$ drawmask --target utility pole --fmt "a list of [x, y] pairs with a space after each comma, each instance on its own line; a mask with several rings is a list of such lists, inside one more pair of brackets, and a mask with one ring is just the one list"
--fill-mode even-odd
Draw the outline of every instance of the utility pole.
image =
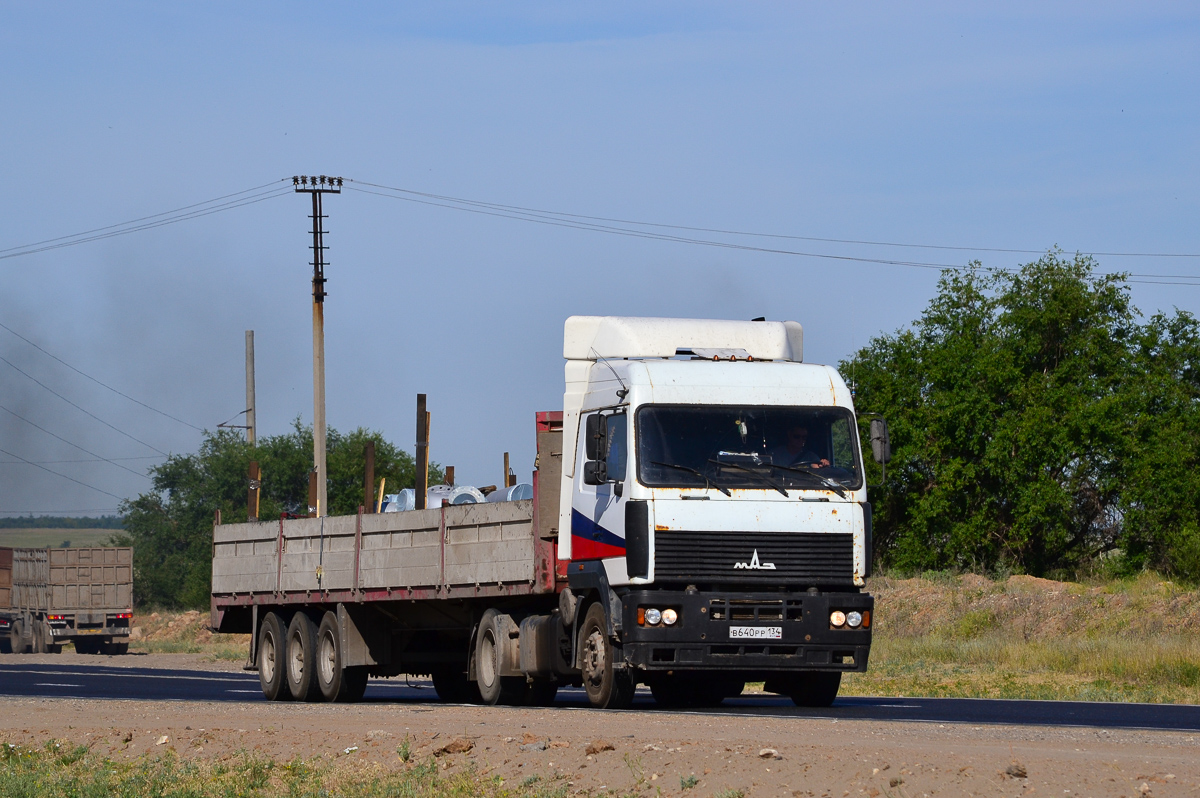
[[315, 516], [327, 516], [327, 480], [326, 457], [324, 332], [323, 304], [325, 296], [324, 255], [325, 251], [322, 206], [322, 196], [327, 193], [340, 194], [343, 182], [342, 177], [314, 176], [298, 176], [293, 178], [295, 193], [310, 193], [312, 201], [312, 226], [313, 274], [312, 285], [313, 307], [313, 364], [314, 386], [314, 417], [313, 422], [315, 491], [310, 491]]
[[246, 429], [247, 441], [253, 448], [256, 443], [256, 419], [254, 331], [248, 329], [245, 334], [246, 342]]

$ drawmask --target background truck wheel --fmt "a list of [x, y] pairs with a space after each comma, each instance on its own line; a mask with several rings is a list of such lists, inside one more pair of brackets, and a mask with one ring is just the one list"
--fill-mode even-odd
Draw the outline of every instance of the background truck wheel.
[[[365, 690], [367, 672], [365, 668], [345, 668], [340, 645], [340, 630], [337, 614], [327, 611], [323, 617], [317, 633], [316, 654], [316, 674], [321, 695], [327, 701], [350, 702], [359, 700]], [[361, 688], [358, 687], [358, 681], [362, 681]]]
[[303, 612], [298, 612], [292, 619], [287, 631], [286, 658], [286, 674], [288, 687], [293, 698], [304, 701], [317, 701], [321, 695], [315, 674], [316, 666], [315, 660], [316, 634], [315, 623]]
[[32, 643], [33, 653], [47, 653], [46, 648], [45, 635], [41, 621], [34, 620], [32, 627]]
[[553, 705], [558, 691], [559, 684], [548, 680], [538, 679], [528, 684], [525, 703], [529, 706], [538, 707], [548, 707]]
[[10, 643], [13, 653], [20, 654], [29, 653], [29, 646], [27, 642], [24, 638], [24, 628], [22, 622], [16, 621], [12, 623], [10, 634]]
[[806, 672], [795, 676], [788, 693], [795, 704], [800, 707], [814, 707], [821, 708], [831, 706], [837, 696], [840, 686], [841, 672]]
[[107, 655], [124, 655], [128, 653], [128, 642], [108, 642], [103, 644], [103, 652]]
[[583, 686], [592, 706], [598, 708], [620, 709], [629, 707], [632, 703], [636, 686], [629, 670], [614, 668], [615, 648], [607, 635], [607, 623], [603, 606], [599, 603], [593, 603], [586, 612], [580, 633], [580, 648], [583, 657], [582, 668]]
[[285, 700], [291, 697], [285, 674], [285, 635], [282, 622], [276, 613], [271, 612], [266, 615], [260, 625], [257, 649], [258, 669], [262, 691], [267, 700]]
[[520, 705], [525, 697], [526, 683], [524, 677], [509, 677], [501, 676], [503, 648], [508, 642], [508, 628], [512, 623], [511, 619], [494, 609], [489, 609], [484, 614], [478, 628], [475, 653], [477, 683], [482, 702], [486, 704]]
[[6, 654], [13, 653], [10, 636], [0, 637], [0, 654]]
[[76, 653], [82, 655], [94, 655], [99, 653], [100, 649], [99, 641], [91, 639], [76, 639], [74, 642]]
[[449, 703], [480, 703], [482, 699], [479, 692], [477, 683], [470, 682], [465, 668], [452, 665], [441, 665], [431, 669], [431, 679], [440, 699]]

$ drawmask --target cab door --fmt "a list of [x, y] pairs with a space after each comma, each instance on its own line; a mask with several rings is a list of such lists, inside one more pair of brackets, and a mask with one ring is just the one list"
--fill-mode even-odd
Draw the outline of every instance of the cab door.
[[[630, 432], [627, 414], [624, 407], [612, 407], [588, 412], [581, 415], [576, 458], [576, 477], [572, 503], [571, 531], [572, 535], [571, 561], [604, 560], [610, 581], [616, 576], [621, 584], [626, 582], [624, 559], [626, 555], [624, 489], [629, 470]], [[589, 453], [589, 432], [592, 441]]]

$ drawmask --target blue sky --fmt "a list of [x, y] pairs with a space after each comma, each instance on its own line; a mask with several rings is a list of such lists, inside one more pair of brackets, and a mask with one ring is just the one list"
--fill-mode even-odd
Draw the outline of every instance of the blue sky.
[[[552, 3], [326, 4], [21, 4], [0, 2], [0, 138], [7, 191], [0, 195], [0, 249], [145, 216], [301, 173], [322, 172], [413, 190], [597, 216], [815, 237], [1041, 250], [1057, 244], [1069, 251], [1199, 253], [1200, 16], [1192, 4], [879, 5], [640, 3], [593, 5]], [[573, 313], [795, 319], [805, 324], [808, 360], [834, 363], [875, 336], [915, 320], [936, 289], [937, 270], [737, 251], [536, 225], [348, 192], [329, 199], [328, 416], [338, 429], [366, 425], [411, 448], [414, 395], [430, 394], [434, 459], [456, 466], [461, 483], [492, 484], [507, 450], [524, 480], [533, 466], [533, 413], [561, 403], [561, 321]], [[311, 415], [309, 275], [304, 198], [284, 197], [156, 230], [1, 261], [0, 321], [73, 365], [140, 400], [205, 428], [242, 410], [243, 330], [256, 329], [260, 434], [274, 434]], [[0, 362], [0, 405], [105, 458], [135, 458], [196, 449], [198, 433], [99, 388], [0, 329], [0, 355], [148, 447], [101, 425]], [[103, 462], [48, 464], [100, 492], [26, 465], [0, 463], [0, 511], [106, 510], [148, 486], [147, 480]], [[1033, 256], [793, 242], [787, 248], [850, 256], [1011, 267]], [[0, 448], [37, 462], [87, 458], [87, 454], [0, 412]], [[1200, 287], [1136, 284], [1132, 296], [1140, 310], [1200, 309]], [[1200, 258], [1100, 258], [1102, 269], [1200, 276]], [[136, 471], [158, 460], [121, 460]]]

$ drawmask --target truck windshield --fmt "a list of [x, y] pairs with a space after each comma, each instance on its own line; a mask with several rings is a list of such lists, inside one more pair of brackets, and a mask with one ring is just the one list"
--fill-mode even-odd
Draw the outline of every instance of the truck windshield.
[[650, 487], [712, 487], [761, 490], [798, 489], [856, 489], [862, 485], [862, 473], [858, 458], [857, 432], [852, 415], [847, 409], [822, 407], [645, 405], [636, 412], [637, 463], [639, 482]]

